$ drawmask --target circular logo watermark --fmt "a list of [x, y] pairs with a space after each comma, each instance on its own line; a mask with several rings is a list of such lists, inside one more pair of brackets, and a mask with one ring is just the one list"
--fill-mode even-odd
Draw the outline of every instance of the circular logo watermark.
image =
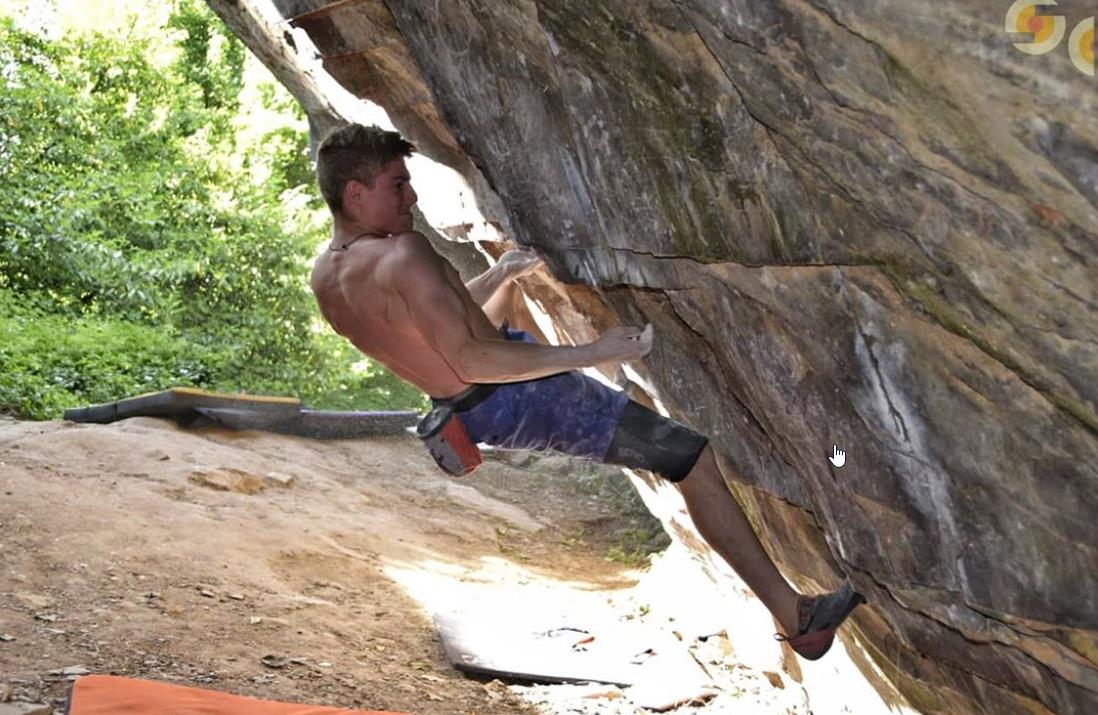
[[1085, 74], [1091, 77], [1095, 77], [1095, 37], [1094, 18], [1090, 17], [1080, 22], [1073, 30], [1069, 39], [1069, 54], [1075, 67]]
[[[1005, 20], [1005, 29], [1007, 33], [1029, 35], [1030, 41], [1013, 42], [1014, 47], [1023, 52], [1033, 55], [1041, 55], [1053, 51], [1062, 41], [1067, 29], [1067, 22], [1065, 16], [1052, 14], [1037, 14], [1040, 8], [1057, 6], [1056, 0], [1016, 0], [1008, 9]], [[1073, 64], [1083, 74], [1093, 77], [1095, 45], [1094, 17], [1082, 19], [1073, 29], [1068, 40], [1068, 51]]]
[[1014, 47], [1028, 54], [1039, 55], [1052, 51], [1062, 40], [1066, 30], [1066, 21], [1063, 16], [1055, 15], [1049, 16], [1037, 14], [1037, 7], [1058, 5], [1054, 0], [1016, 0], [1009, 9], [1006, 18], [1005, 28], [1008, 33], [1031, 33], [1034, 39], [1030, 42], [1015, 42]]

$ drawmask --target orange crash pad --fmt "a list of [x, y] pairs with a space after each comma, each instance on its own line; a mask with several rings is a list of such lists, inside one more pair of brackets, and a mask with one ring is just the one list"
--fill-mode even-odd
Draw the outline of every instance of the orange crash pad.
[[250, 715], [408, 715], [400, 713], [387, 713], [275, 702], [188, 687], [114, 676], [90, 675], [79, 678], [75, 683], [67, 703], [66, 715], [240, 715], [246, 713]]

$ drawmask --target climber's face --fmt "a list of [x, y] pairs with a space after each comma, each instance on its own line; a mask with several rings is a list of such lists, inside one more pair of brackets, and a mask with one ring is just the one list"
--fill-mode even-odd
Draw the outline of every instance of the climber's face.
[[345, 210], [355, 222], [360, 224], [366, 229], [381, 235], [398, 234], [412, 230], [412, 209], [418, 198], [410, 182], [410, 175], [403, 158], [397, 158], [384, 165], [370, 186], [355, 180], [349, 181], [345, 188], [343, 200]]

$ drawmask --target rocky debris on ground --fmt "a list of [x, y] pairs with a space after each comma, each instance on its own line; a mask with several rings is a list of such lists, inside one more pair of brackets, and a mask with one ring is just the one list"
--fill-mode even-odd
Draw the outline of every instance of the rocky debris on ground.
[[52, 706], [39, 703], [13, 701], [0, 703], [0, 715], [51, 715], [54, 711]]
[[295, 478], [280, 472], [270, 471], [263, 474], [258, 474], [238, 468], [223, 467], [203, 468], [195, 468], [188, 477], [189, 481], [195, 484], [216, 490], [233, 492], [248, 495], [258, 494], [268, 487], [289, 488], [294, 484]]
[[76, 665], [52, 670], [48, 671], [48, 675], [53, 676], [61, 677], [69, 681], [73, 681], [82, 676], [93, 672], [85, 666]]
[[269, 655], [261, 657], [260, 661], [265, 667], [276, 669], [280, 669], [285, 667], [287, 663], [287, 659], [281, 656]]

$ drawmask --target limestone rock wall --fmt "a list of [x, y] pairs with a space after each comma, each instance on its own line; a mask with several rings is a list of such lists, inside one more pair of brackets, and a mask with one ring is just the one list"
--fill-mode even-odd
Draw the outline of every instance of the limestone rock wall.
[[[738, 494], [788, 574], [807, 590], [833, 586], [847, 574], [871, 600], [849, 629], [910, 702], [926, 713], [1098, 713], [1098, 256], [1098, 134], [1095, 82], [1071, 65], [1066, 48], [1037, 58], [1015, 50], [1002, 25], [1009, 3], [950, 0], [925, 7], [887, 0], [275, 0], [283, 16], [309, 33], [330, 71], [347, 89], [380, 103], [423, 151], [470, 177], [490, 217], [519, 243], [536, 247], [566, 288], [533, 290], [573, 340], [614, 323], [655, 323], [657, 340], [644, 374], [676, 416], [713, 436]], [[837, 470], [825, 461], [834, 443], [847, 450], [848, 464]], [[1084, 12], [1065, 1], [1060, 6], [1072, 27]]]

